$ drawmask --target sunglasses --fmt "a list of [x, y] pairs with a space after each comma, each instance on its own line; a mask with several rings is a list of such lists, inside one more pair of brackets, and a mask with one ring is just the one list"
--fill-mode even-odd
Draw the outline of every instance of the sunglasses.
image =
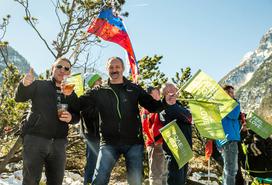
[[64, 68], [65, 71], [69, 71], [70, 69], [70, 67], [63, 66], [59, 64], [60, 65], [56, 65], [57, 70], [58, 69], [60, 69]]

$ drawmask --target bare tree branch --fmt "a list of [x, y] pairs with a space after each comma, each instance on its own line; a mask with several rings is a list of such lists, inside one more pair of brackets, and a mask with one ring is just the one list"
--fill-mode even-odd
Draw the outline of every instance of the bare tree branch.
[[60, 17], [58, 11], [60, 3], [59, 0], [57, 0], [56, 4], [52, 1], [54, 0], [51, 0], [51, 1], [55, 8], [55, 13], [57, 17], [59, 24], [63, 32], [64, 30], [64, 28], [60, 19]]
[[7, 30], [7, 26], [9, 23], [10, 15], [7, 15], [7, 16], [3, 18], [3, 22], [4, 23], [0, 24], [0, 29], [2, 32], [0, 36], [0, 42], [4, 37], [5, 35]]
[[43, 41], [47, 48], [54, 57], [56, 58], [56, 56], [52, 49], [51, 49], [49, 45], [45, 39], [41, 34], [39, 30], [36, 28], [35, 23], [33, 20], [34, 20], [29, 9], [28, 4], [28, 0], [22, 1], [18, 0], [14, 0], [23, 6], [25, 10], [25, 19], [29, 25], [33, 28], [38, 35], [41, 40]]

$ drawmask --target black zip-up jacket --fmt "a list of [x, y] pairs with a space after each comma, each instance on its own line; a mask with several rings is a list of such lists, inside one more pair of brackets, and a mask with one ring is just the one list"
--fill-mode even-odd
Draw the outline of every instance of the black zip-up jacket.
[[86, 110], [81, 112], [81, 113], [83, 120], [81, 120], [81, 123], [82, 131], [84, 135], [84, 137], [87, 137], [87, 139], [94, 139], [99, 141], [100, 136], [99, 135], [99, 123], [100, 125], [99, 113], [97, 109], [98, 108], [90, 108]]
[[30, 85], [25, 87], [21, 82], [16, 90], [15, 99], [18, 102], [23, 102], [31, 100], [32, 104], [31, 110], [28, 115], [23, 130], [24, 134], [34, 135], [50, 139], [66, 138], [68, 134], [68, 124], [59, 120], [57, 113], [57, 103], [63, 103], [68, 104], [68, 112], [70, 112], [72, 116], [72, 119], [70, 123], [77, 123], [79, 120], [79, 102], [77, 96], [74, 92], [69, 96], [64, 97], [60, 92], [60, 88], [56, 87], [54, 79], [48, 80], [36, 80]]
[[159, 112], [163, 110], [167, 105], [165, 101], [157, 101], [155, 100], [139, 86], [130, 82], [130, 81], [125, 78], [123, 83], [118, 95], [116, 93], [110, 86], [109, 82], [103, 85], [99, 88], [89, 91], [84, 95], [80, 97], [80, 102], [81, 110], [85, 111], [88, 109], [97, 107], [101, 117], [100, 129], [101, 135], [101, 144], [108, 144], [119, 145], [125, 144], [129, 145], [136, 144], [143, 144], [142, 129], [141, 120], [140, 120], [138, 103], [139, 104], [150, 112]]
[[[160, 117], [163, 124], [165, 125], [169, 123], [174, 120], [176, 120], [176, 122], [184, 135], [186, 138], [190, 146], [192, 147], [192, 129], [191, 125], [192, 121], [192, 116], [189, 110], [184, 107], [178, 100], [176, 103], [176, 104], [171, 105], [166, 108], [164, 112], [163, 110], [160, 114]], [[172, 153], [165, 142], [163, 142], [163, 148], [166, 153], [172, 155]]]

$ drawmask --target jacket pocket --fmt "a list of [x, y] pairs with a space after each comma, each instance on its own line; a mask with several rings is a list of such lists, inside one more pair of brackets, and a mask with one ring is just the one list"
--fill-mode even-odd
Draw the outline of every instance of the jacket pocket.
[[25, 123], [22, 126], [22, 135], [25, 135], [29, 133], [36, 128], [39, 123], [41, 115], [37, 113], [31, 112], [30, 112], [26, 119]]

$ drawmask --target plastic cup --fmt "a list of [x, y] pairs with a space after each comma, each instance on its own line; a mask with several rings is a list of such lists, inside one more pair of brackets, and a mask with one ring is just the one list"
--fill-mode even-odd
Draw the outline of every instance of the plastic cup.
[[57, 104], [57, 110], [59, 119], [60, 118], [63, 112], [64, 112], [68, 110], [68, 104]]
[[72, 92], [74, 90], [75, 84], [74, 79], [72, 77], [68, 76], [64, 76], [63, 83], [64, 83], [63, 90], [65, 92]]

